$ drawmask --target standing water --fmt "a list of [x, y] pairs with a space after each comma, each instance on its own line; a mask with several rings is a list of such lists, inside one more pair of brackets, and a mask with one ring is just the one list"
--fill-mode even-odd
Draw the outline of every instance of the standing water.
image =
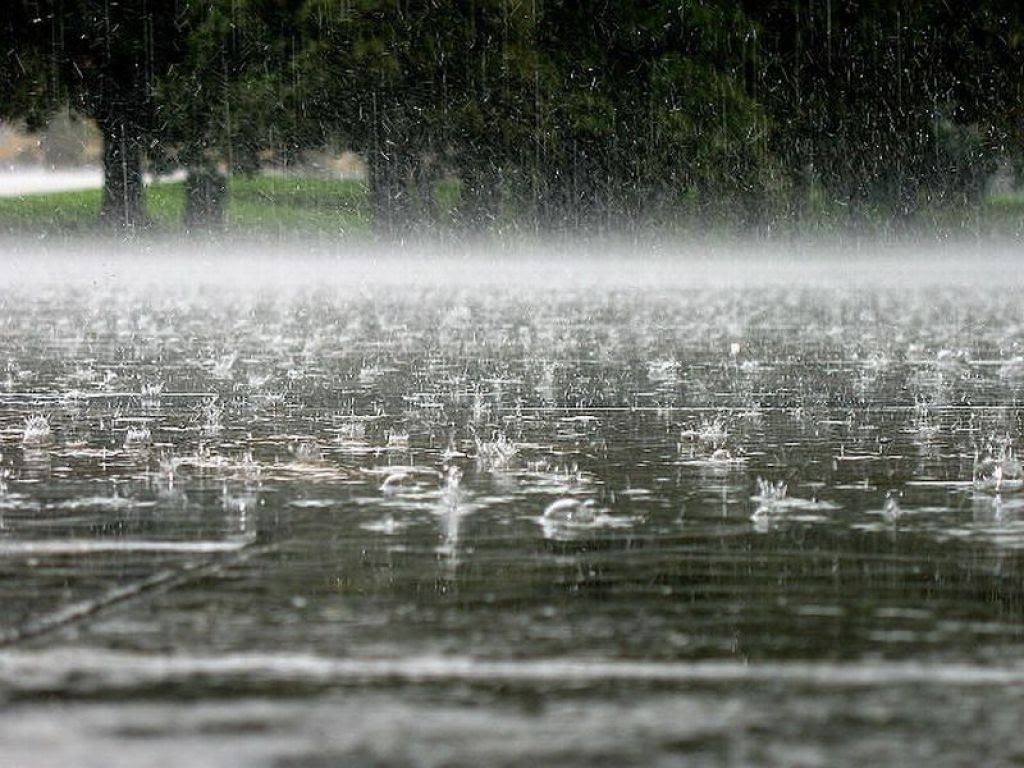
[[848, 254], [820, 253], [789, 261], [750, 252], [689, 252], [623, 260], [569, 255], [507, 259], [366, 255], [177, 255], [168, 250], [78, 257], [22, 247], [0, 295], [0, 681], [2, 758], [13, 765], [116, 764], [261, 765], [733, 765], [1004, 764], [1024, 759], [1018, 731], [1024, 712], [1024, 479], [1019, 456], [1024, 365], [1024, 308], [1018, 271], [996, 257], [868, 255], [855, 270]]

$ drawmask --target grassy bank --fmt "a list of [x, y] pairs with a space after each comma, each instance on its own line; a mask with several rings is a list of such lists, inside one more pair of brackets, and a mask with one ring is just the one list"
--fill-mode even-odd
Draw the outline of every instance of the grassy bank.
[[[227, 232], [247, 235], [300, 233], [317, 236], [336, 236], [370, 231], [370, 217], [365, 185], [358, 180], [330, 180], [302, 177], [260, 176], [231, 179], [225, 219]], [[28, 235], [94, 233], [102, 229], [98, 216], [102, 194], [99, 189], [27, 195], [0, 199], [0, 232]], [[184, 183], [157, 183], [146, 189], [146, 210], [154, 232], [160, 234], [183, 233]]]
[[[333, 237], [368, 234], [373, 227], [365, 183], [358, 180], [332, 180], [319, 178], [272, 175], [231, 179], [224, 227], [227, 235]], [[897, 226], [880, 215], [876, 221], [868, 217], [857, 223], [826, 210], [806, 216], [799, 221], [780, 221], [769, 230], [777, 236], [802, 234], [820, 237], [840, 236], [851, 231], [870, 236], [904, 238], [990, 237], [1020, 239], [1024, 236], [1024, 195], [992, 197], [976, 208], [948, 208], [922, 212]], [[0, 233], [31, 236], [94, 234], [105, 231], [98, 219], [102, 191], [88, 190], [27, 195], [0, 199]], [[146, 189], [146, 207], [154, 235], [183, 234], [184, 183], [160, 183]], [[678, 236], [737, 233], [727, 219], [689, 216], [682, 210], [677, 218], [654, 229], [663, 234]], [[458, 185], [445, 182], [435, 189], [435, 207], [442, 221], [451, 221], [458, 202]]]

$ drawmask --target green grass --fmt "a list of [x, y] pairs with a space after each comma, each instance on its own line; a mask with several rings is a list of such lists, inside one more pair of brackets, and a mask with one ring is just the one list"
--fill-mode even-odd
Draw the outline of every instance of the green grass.
[[[294, 234], [332, 236], [349, 233], [366, 233], [370, 227], [370, 216], [365, 184], [356, 180], [332, 180], [303, 177], [258, 176], [250, 178], [239, 177], [230, 181], [225, 223], [226, 232], [250, 235], [271, 234]], [[36, 194], [0, 199], [0, 231], [15, 234], [70, 234], [100, 232], [103, 227], [98, 217], [102, 197], [100, 189], [67, 192]], [[183, 233], [184, 183], [158, 183], [147, 188], [145, 197], [146, 211], [155, 233]]]
[[0, 198], [0, 231], [20, 233], [37, 232], [66, 232], [87, 231], [98, 226], [97, 216], [101, 202], [101, 192], [97, 190], [87, 190], [27, 195], [18, 197]]
[[153, 222], [155, 227], [161, 230], [171, 230], [182, 227], [184, 204], [184, 183], [169, 183], [152, 185], [146, 189], [145, 200], [147, 215]]
[[[372, 224], [366, 185], [360, 180], [334, 180], [309, 177], [265, 175], [231, 178], [225, 218], [225, 233], [246, 236], [295, 236], [334, 237], [347, 234], [364, 235], [370, 232]], [[91, 234], [105, 231], [98, 217], [102, 197], [99, 189], [0, 198], [0, 232], [37, 236]], [[1024, 196], [991, 197], [978, 207], [953, 207], [922, 211], [912, 222], [905, 222], [907, 235], [966, 235], [1024, 238]], [[146, 190], [146, 210], [155, 234], [183, 234], [184, 183], [161, 183]], [[459, 196], [458, 181], [444, 180], [434, 187], [434, 207], [440, 223], [453, 222]], [[795, 225], [820, 235], [843, 230], [844, 220], [825, 210]], [[685, 234], [728, 226], [705, 220], [688, 221], [684, 210], [661, 226]], [[883, 228], [887, 221], [880, 219], [877, 224]]]
[[368, 232], [370, 225], [370, 213], [365, 183], [355, 180], [331, 180], [303, 177], [258, 176], [249, 178], [239, 178], [232, 181], [226, 218], [229, 230], [333, 235]]

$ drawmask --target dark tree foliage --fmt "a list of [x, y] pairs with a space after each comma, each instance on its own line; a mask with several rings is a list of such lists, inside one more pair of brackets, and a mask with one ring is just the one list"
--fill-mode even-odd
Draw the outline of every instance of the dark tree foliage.
[[734, 187], [747, 199], [766, 184], [765, 114], [743, 89], [747, 23], [742, 14], [701, 2], [682, 12], [677, 3], [519, 2], [512, 0], [468, 0], [452, 3], [317, 0], [307, 7], [309, 46], [304, 65], [319, 122], [366, 155], [374, 209], [385, 230], [431, 214], [431, 185], [440, 173], [455, 176], [460, 188], [459, 222], [474, 229], [525, 220], [543, 228], [618, 225], [657, 213], [665, 214], [679, 202], [707, 199]]
[[13, 0], [5, 5], [3, 72], [13, 94], [0, 105], [0, 112], [9, 115], [25, 114], [32, 124], [40, 124], [51, 110], [66, 105], [95, 120], [103, 136], [104, 194], [101, 216], [117, 226], [134, 227], [144, 224], [142, 172], [145, 151], [153, 129], [155, 83], [179, 55], [185, 32], [181, 23], [190, 1], [184, 0]]
[[424, 20], [424, 3], [330, 2], [310, 2], [305, 18], [308, 41], [301, 65], [310, 93], [311, 118], [324, 130], [325, 137], [348, 145], [365, 156], [374, 218], [381, 231], [392, 232], [410, 221], [414, 215], [417, 187], [434, 155], [436, 111], [445, 112], [443, 78], [435, 78], [435, 67], [443, 71], [446, 63], [441, 55], [435, 57], [434, 44]]
[[[188, 217], [195, 223], [220, 219], [227, 172], [252, 172], [269, 159], [287, 163], [314, 147], [350, 148], [364, 156], [376, 226], [393, 235], [419, 223], [447, 223], [470, 229], [616, 229], [654, 222], [670, 226], [729, 222], [764, 228], [786, 216], [801, 224], [832, 217], [852, 223], [879, 218], [897, 223], [926, 209], [974, 204], [997, 165], [1024, 166], [1024, 9], [1009, 0], [957, 4], [909, 0], [405, 0], [14, 0], [0, 22], [0, 76], [7, 85], [0, 100], [0, 114], [40, 123], [50, 109], [65, 103], [94, 118], [103, 130], [107, 173], [104, 216], [131, 225], [141, 221], [141, 172], [144, 154], [155, 168], [184, 167], [189, 171]], [[455, 189], [450, 205], [438, 205], [440, 188]]]
[[771, 2], [745, 2], [747, 14], [759, 24], [761, 55], [755, 96], [777, 118], [771, 145], [794, 181], [797, 212], [825, 199], [862, 215], [893, 212], [898, 218], [909, 216], [922, 207], [976, 200], [997, 160], [1019, 154], [1018, 114], [1021, 102], [1019, 84], [1024, 62], [1021, 35], [1024, 30], [1020, 5], [1001, 1], [966, 4], [924, 2], [920, 0], [828, 0], [821, 2], [778, 0]]
[[494, 222], [508, 186], [509, 154], [518, 154], [518, 143], [529, 130], [531, 110], [526, 103], [536, 56], [530, 45], [534, 19], [524, 5], [490, 0], [458, 0], [449, 3], [316, 0], [308, 4], [306, 17], [309, 45], [303, 55], [307, 102], [315, 121], [329, 135], [362, 153], [366, 158], [373, 211], [382, 231], [400, 230], [416, 219], [434, 218], [433, 184], [440, 176], [455, 173], [462, 183], [459, 217], [464, 224], [483, 225]]
[[542, 134], [541, 164], [546, 170], [542, 191], [542, 221], [549, 226], [627, 226], [633, 222], [699, 212], [713, 200], [721, 204], [746, 206], [769, 185], [769, 159], [763, 142], [768, 116], [745, 90], [743, 76], [751, 53], [752, 25], [744, 15], [726, 4], [697, 1], [684, 4], [652, 0], [630, 3], [556, 1], [547, 3], [540, 25], [539, 45], [551, 71], [541, 97], [550, 105]]
[[303, 92], [293, 70], [300, 43], [297, 28], [301, 0], [214, 0], [189, 5], [180, 22], [189, 30], [181, 60], [169, 68], [156, 84], [156, 119], [159, 141], [151, 146], [150, 160], [159, 171], [179, 167], [187, 169], [185, 219], [188, 227], [215, 228], [222, 224], [227, 188], [224, 173], [254, 173], [267, 158], [285, 163], [310, 143], [302, 138], [309, 125], [297, 103]]

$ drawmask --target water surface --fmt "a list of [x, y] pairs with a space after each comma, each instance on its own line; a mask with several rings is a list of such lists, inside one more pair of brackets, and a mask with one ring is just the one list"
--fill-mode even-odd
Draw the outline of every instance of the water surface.
[[7, 701], [0, 737], [20, 763], [61, 764], [70, 753], [104, 764], [137, 764], [173, 744], [175, 760], [199, 764], [552, 764], [861, 765], [867, 762], [955, 764], [1022, 760], [1015, 733], [1021, 716], [1024, 505], [1017, 459], [1024, 366], [1024, 315], [1012, 262], [975, 251], [763, 254], [709, 247], [651, 254], [506, 254], [503, 261], [467, 252], [415, 257], [378, 252], [307, 255], [281, 249], [241, 255], [124, 250], [78, 258], [23, 245], [10, 253], [15, 277], [0, 291], [0, 593], [0, 691]]

